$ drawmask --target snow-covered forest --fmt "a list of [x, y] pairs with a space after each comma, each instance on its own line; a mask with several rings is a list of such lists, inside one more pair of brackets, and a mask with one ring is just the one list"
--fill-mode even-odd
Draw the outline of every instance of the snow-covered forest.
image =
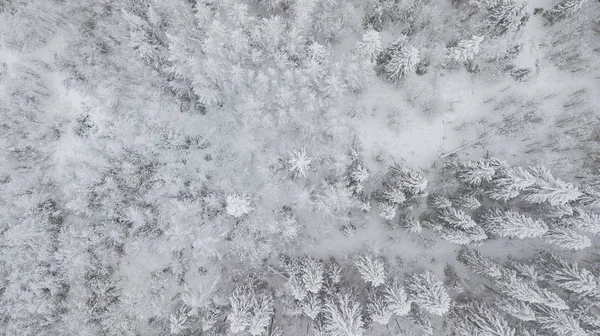
[[600, 0], [0, 0], [0, 335], [108, 335], [375, 336], [426, 335], [487, 336], [600, 336]]

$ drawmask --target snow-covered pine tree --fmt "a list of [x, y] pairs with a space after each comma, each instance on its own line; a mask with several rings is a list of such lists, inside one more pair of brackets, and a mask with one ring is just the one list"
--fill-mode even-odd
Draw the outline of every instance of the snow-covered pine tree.
[[572, 316], [566, 311], [541, 306], [537, 312], [537, 322], [545, 329], [550, 330], [561, 336], [588, 336], [589, 334], [581, 327], [579, 322], [576, 318]]
[[419, 330], [425, 334], [429, 335], [433, 335], [434, 331], [431, 321], [430, 317], [424, 313], [422, 309], [415, 303], [413, 302], [410, 307], [410, 311], [407, 317], [416, 325]]
[[306, 178], [309, 171], [310, 171], [311, 167], [312, 158], [307, 155], [305, 147], [298, 150], [294, 149], [289, 153], [290, 157], [288, 161], [290, 166], [289, 171], [293, 173], [295, 177], [301, 177]]
[[423, 227], [421, 223], [417, 218], [413, 217], [407, 217], [401, 222], [401, 226], [406, 229], [409, 233], [414, 234], [422, 232]]
[[571, 229], [563, 227], [557, 227], [549, 230], [543, 237], [546, 242], [564, 249], [573, 250], [578, 250], [587, 248], [591, 246], [591, 240], [586, 236], [578, 233]]
[[231, 295], [230, 299], [231, 310], [227, 318], [230, 323], [230, 331], [235, 334], [246, 330], [250, 323], [252, 318], [252, 314], [251, 312], [254, 306], [256, 299], [254, 292], [247, 286], [238, 286]]
[[406, 200], [406, 196], [403, 191], [398, 188], [390, 188], [386, 190], [385, 190], [383, 194], [383, 196], [389, 203], [394, 204], [401, 204], [405, 202]]
[[328, 300], [324, 306], [324, 314], [325, 328], [330, 335], [335, 336], [362, 336], [364, 333], [364, 323], [362, 319], [362, 309], [361, 305], [351, 293], [339, 293]]
[[495, 175], [497, 170], [506, 167], [507, 164], [495, 158], [489, 158], [487, 159], [481, 159], [476, 161], [470, 160], [465, 160], [452, 163], [456, 168], [456, 177], [461, 182], [471, 186], [479, 186], [483, 183], [487, 183], [491, 182]]
[[296, 274], [289, 276], [288, 280], [286, 283], [286, 287], [291, 295], [297, 300], [300, 301], [304, 300], [308, 294], [308, 291], [307, 291], [301, 276], [302, 275]]
[[510, 256], [507, 262], [505, 265], [507, 268], [511, 268], [515, 270], [519, 276], [528, 279], [532, 280], [537, 281], [541, 279], [541, 277], [538, 271], [534, 265], [518, 261]]
[[510, 336], [516, 336], [516, 330], [507, 322], [500, 313], [484, 303], [479, 303], [477, 304], [472, 304], [465, 312], [469, 321], [478, 328], [481, 335]]
[[231, 194], [227, 196], [226, 205], [226, 210], [229, 215], [235, 218], [239, 218], [247, 214], [252, 211], [251, 201], [249, 197], [240, 195]]
[[453, 198], [452, 201], [458, 207], [469, 210], [475, 210], [481, 207], [481, 203], [477, 197], [473, 195], [464, 195]]
[[419, 50], [414, 47], [404, 47], [391, 54], [391, 58], [384, 68], [388, 80], [394, 83], [398, 82], [406, 76], [414, 71], [419, 61]]
[[524, 190], [534, 185], [537, 180], [527, 169], [520, 167], [506, 167], [497, 171], [497, 175], [493, 181], [493, 187], [487, 191], [487, 195], [492, 199], [505, 201], [516, 197]]
[[385, 283], [385, 271], [383, 262], [377, 258], [368, 255], [366, 256], [362, 256], [357, 259], [354, 264], [358, 269], [362, 279], [366, 282], [371, 284], [373, 287], [377, 287]]
[[437, 213], [437, 219], [445, 225], [454, 228], [466, 229], [476, 227], [477, 223], [468, 215], [462, 211], [452, 207], [441, 208]]
[[324, 277], [323, 278], [324, 267], [321, 262], [311, 258], [307, 258], [303, 260], [301, 268], [302, 274], [302, 280], [304, 284], [305, 289], [309, 292], [314, 293], [319, 293], [323, 285]]
[[453, 335], [460, 336], [469, 336], [478, 335], [481, 333], [480, 329], [476, 326], [469, 320], [469, 316], [464, 312], [466, 308], [458, 308], [458, 307], [451, 310], [448, 320], [451, 324]]
[[394, 219], [395, 218], [397, 213], [396, 208], [398, 207], [394, 204], [392, 203], [382, 202], [384, 203], [379, 203], [378, 202], [377, 207], [379, 211], [379, 215], [383, 218], [390, 221]]
[[590, 212], [578, 207], [573, 209], [573, 217], [566, 218], [565, 220], [568, 225], [579, 230], [597, 235], [600, 234], [600, 215]]
[[264, 335], [268, 328], [271, 323], [272, 317], [274, 313], [273, 304], [273, 299], [270, 295], [262, 293], [256, 296], [253, 307], [252, 312], [252, 316], [249, 321], [248, 330], [252, 336], [257, 336]]
[[444, 66], [448, 66], [450, 64], [462, 64], [470, 62], [474, 60], [476, 55], [479, 54], [481, 42], [483, 42], [484, 38], [483, 36], [473, 36], [469, 39], [464, 39], [458, 42], [459, 43], [455, 46], [447, 49], [447, 54], [444, 60]]
[[427, 202], [429, 206], [435, 209], [439, 209], [448, 208], [452, 206], [452, 202], [447, 198], [439, 194], [429, 194], [428, 199], [427, 197]]
[[380, 33], [372, 29], [364, 33], [361, 41], [357, 45], [357, 52], [361, 59], [365, 60], [369, 62], [374, 62], [379, 56], [382, 51], [382, 47]]
[[579, 11], [583, 5], [587, 0], [563, 0], [557, 4], [552, 8], [544, 13], [543, 15], [546, 19], [552, 23], [573, 15]]
[[569, 308], [563, 299], [562, 299], [556, 294], [544, 288], [540, 288], [535, 282], [529, 281], [518, 277], [516, 272], [511, 270], [506, 270], [501, 278], [496, 280], [495, 283], [502, 293], [512, 298], [523, 301], [528, 303], [539, 304], [558, 309], [567, 309]]
[[170, 325], [170, 333], [173, 335], [182, 333], [186, 329], [188, 328], [188, 316], [187, 311], [185, 307], [181, 307], [177, 312], [171, 314], [169, 319]]
[[506, 297], [496, 298], [496, 305], [499, 309], [508, 314], [520, 320], [525, 321], [536, 321], [536, 316], [534, 310], [530, 305], [525, 302], [518, 300]]
[[497, 208], [494, 208], [487, 211], [483, 216], [484, 223], [483, 226], [486, 231], [498, 236], [524, 239], [525, 238], [540, 237], [548, 231], [548, 227], [542, 220], [535, 220], [512, 210], [504, 211]]
[[600, 279], [587, 269], [578, 267], [577, 263], [570, 263], [551, 252], [545, 252], [540, 255], [539, 262], [546, 272], [544, 274], [547, 280], [554, 285], [563, 289], [569, 291], [582, 295], [600, 298]]
[[394, 279], [390, 284], [386, 285], [384, 289], [384, 298], [390, 311], [394, 314], [398, 316], [405, 316], [410, 310], [411, 306], [411, 302], [408, 297], [404, 288], [400, 282]]
[[350, 171], [348, 178], [348, 187], [355, 193], [360, 193], [363, 191], [366, 181], [369, 179], [370, 175], [367, 169], [361, 164], [355, 161], [351, 166]]
[[220, 308], [213, 304], [207, 308], [202, 311], [201, 315], [200, 320], [202, 327], [202, 331], [206, 332], [213, 328], [217, 323], [221, 317], [222, 312]]
[[410, 168], [397, 163], [390, 167], [391, 171], [391, 177], [387, 184], [393, 187], [399, 187], [406, 195], [411, 196], [423, 195], [427, 186], [427, 181], [423, 175], [411, 168]]
[[406, 286], [410, 300], [415, 303], [421, 308], [430, 313], [436, 315], [441, 316], [447, 313], [450, 307], [451, 299], [443, 285], [443, 282], [436, 278], [434, 274], [430, 271], [426, 271], [426, 272], [412, 276], [407, 279]]
[[525, 194], [522, 198], [526, 201], [537, 204], [547, 202], [551, 205], [562, 205], [576, 200], [583, 195], [575, 186], [571, 184], [554, 177], [547, 169], [541, 166], [528, 167], [529, 172], [536, 178], [536, 183], [533, 185], [525, 189]]
[[580, 204], [588, 207], [594, 209], [600, 209], [600, 191], [590, 186], [584, 185], [580, 187], [580, 191], [584, 194], [577, 200]]
[[313, 293], [309, 293], [306, 298], [301, 304], [302, 312], [308, 317], [313, 320], [315, 320], [319, 314], [323, 311], [323, 303], [319, 295]]
[[367, 306], [367, 310], [371, 319], [375, 322], [381, 325], [387, 325], [392, 317], [393, 313], [384, 297], [381, 293], [377, 292], [371, 292], [369, 296]]
[[445, 208], [439, 210], [436, 217], [438, 222], [442, 224], [441, 233], [443, 238], [455, 244], [463, 245], [473, 243], [479, 242], [488, 238], [483, 229], [474, 222], [470, 216], [461, 211], [451, 207]]
[[518, 31], [529, 20], [529, 15], [526, 10], [527, 2], [520, 0], [498, 0], [489, 9], [487, 18], [488, 24], [487, 23], [488, 29], [493, 36], [499, 36]]
[[460, 245], [475, 244], [479, 243], [484, 240], [488, 238], [488, 237], [484, 230], [480, 226], [477, 226], [464, 229], [461, 228], [443, 227], [441, 231], [442, 238], [454, 244]]
[[326, 269], [325, 274], [327, 281], [328, 285], [336, 285], [340, 283], [342, 279], [342, 269], [336, 261], [330, 260], [326, 265]]
[[480, 275], [487, 277], [491, 279], [500, 279], [502, 276], [504, 271], [504, 267], [496, 263], [490, 259], [482, 256], [477, 250], [468, 248], [462, 248], [459, 252], [458, 256], [458, 260], [466, 266], [472, 271]]

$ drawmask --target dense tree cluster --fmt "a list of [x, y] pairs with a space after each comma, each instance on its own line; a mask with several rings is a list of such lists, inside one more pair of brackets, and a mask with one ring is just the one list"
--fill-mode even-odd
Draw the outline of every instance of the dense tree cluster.
[[[519, 64], [534, 58], [555, 73], [590, 73], [598, 70], [599, 5], [595, 1], [561, 0], [536, 13], [524, 0], [367, 0], [98, 0], [0, 0], [0, 330], [7, 335], [313, 335], [330, 336], [399, 335], [594, 335], [600, 333], [600, 272], [596, 249], [600, 227], [595, 100], [575, 91], [563, 107], [580, 121], [548, 115], [573, 143], [557, 144], [552, 155], [575, 161], [585, 151], [586, 171], [570, 171], [519, 157], [512, 164], [483, 154], [479, 147], [467, 154], [470, 145], [494, 147], [483, 138], [440, 156], [432, 167], [414, 163], [421, 153], [393, 142], [406, 130], [379, 130], [379, 122], [403, 119], [406, 111], [379, 102], [402, 95], [407, 109], [453, 108], [444, 77], [476, 86], [482, 79], [494, 81], [489, 91], [501, 97], [500, 85], [533, 79], [539, 71]], [[524, 40], [518, 36], [542, 28], [548, 40]], [[449, 111], [444, 111], [444, 126], [458, 124]], [[530, 108], [519, 100], [518, 109]], [[474, 102], [482, 95], [471, 93]]]

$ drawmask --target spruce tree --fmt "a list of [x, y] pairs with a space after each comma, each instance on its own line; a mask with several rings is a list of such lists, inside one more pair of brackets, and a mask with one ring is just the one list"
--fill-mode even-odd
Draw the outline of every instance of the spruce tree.
[[578, 233], [571, 229], [565, 228], [557, 227], [549, 230], [543, 237], [546, 242], [564, 249], [571, 250], [578, 250], [586, 248], [591, 246], [591, 240], [586, 236]]
[[553, 253], [547, 252], [540, 255], [539, 262], [546, 271], [545, 276], [552, 284], [561, 288], [581, 295], [585, 295], [595, 297], [600, 297], [600, 279], [587, 269], [578, 267], [577, 263], [570, 263]]
[[324, 306], [325, 328], [331, 336], [362, 336], [364, 333], [364, 323], [362, 319], [362, 310], [361, 305], [351, 293], [340, 293], [327, 300]]
[[410, 310], [411, 302], [408, 297], [404, 288], [398, 281], [394, 280], [384, 288], [384, 295], [385, 301], [389, 308], [392, 313], [398, 316], [405, 316]]
[[501, 200], [505, 201], [517, 197], [522, 191], [536, 183], [536, 178], [527, 169], [520, 167], [505, 167], [499, 171], [493, 182], [493, 187], [486, 194], [491, 198], [497, 200]]
[[400, 50], [398, 50], [391, 54], [391, 58], [384, 68], [388, 80], [394, 83], [398, 82], [406, 76], [414, 71], [419, 60], [419, 49], [412, 47], [404, 47]]
[[536, 315], [534, 310], [531, 305], [525, 302], [511, 298], [501, 297], [502, 298], [497, 298], [496, 305], [499, 309], [508, 314], [520, 320], [525, 321], [536, 321]]
[[431, 322], [431, 318], [426, 314], [423, 311], [414, 301], [411, 305], [410, 311], [408, 317], [417, 327], [421, 332], [428, 335], [434, 335], [434, 330]]
[[540, 307], [538, 310], [538, 315], [537, 322], [545, 329], [550, 330], [561, 336], [587, 336], [588, 334], [580, 325], [578, 320], [565, 311], [546, 307]]
[[457, 162], [452, 165], [456, 165], [456, 176], [459, 181], [468, 185], [476, 187], [481, 185], [483, 183], [487, 183], [491, 182], [496, 173], [496, 171], [507, 165], [503, 162], [494, 158], [487, 159], [481, 159], [477, 161], [467, 160]]
[[302, 311], [306, 316], [313, 320], [315, 320], [320, 313], [322, 312], [323, 308], [323, 303], [319, 295], [313, 293], [309, 293], [305, 299], [301, 302]]
[[489, 211], [483, 215], [484, 225], [484, 229], [493, 234], [503, 237], [519, 238], [521, 239], [535, 237], [539, 237], [545, 234], [549, 230], [546, 224], [540, 220], [535, 220], [512, 210], [504, 211], [497, 208], [488, 210]]
[[552, 8], [544, 13], [543, 17], [552, 23], [573, 15], [579, 11], [587, 0], [563, 0], [557, 4]]
[[488, 19], [488, 28], [491, 34], [495, 36], [500, 36], [518, 31], [526, 23], [529, 18], [529, 15], [526, 11], [526, 5], [525, 1], [519, 0], [498, 0], [489, 8]]
[[380, 35], [377, 31], [373, 30], [369, 30], [363, 34], [362, 40], [357, 44], [357, 53], [360, 55], [361, 59], [371, 62], [374, 62], [379, 56], [382, 51], [381, 39]]
[[323, 285], [324, 277], [323, 278], [324, 267], [322, 263], [314, 259], [310, 258], [305, 258], [302, 264], [302, 281], [306, 290], [306, 291], [317, 294], [321, 289]]
[[576, 187], [571, 184], [554, 177], [546, 168], [539, 166], [535, 166], [528, 169], [531, 174], [536, 178], [536, 183], [533, 185], [525, 189], [525, 194], [522, 198], [529, 202], [537, 204], [547, 202], [551, 205], [562, 205], [576, 200], [583, 195]]
[[391, 318], [393, 314], [392, 310], [390, 308], [388, 303], [383, 296], [379, 293], [374, 292], [369, 295], [367, 306], [367, 310], [372, 320], [377, 323], [381, 325], [387, 325]]
[[500, 313], [485, 303], [471, 304], [464, 312], [467, 316], [467, 318], [478, 330], [483, 335], [508, 336], [515, 336], [516, 332]]
[[373, 287], [377, 287], [385, 283], [385, 271], [384, 266], [382, 261], [378, 259], [367, 255], [368, 256], [360, 257], [355, 261], [355, 266], [357, 267], [362, 278], [365, 282], [370, 283]]
[[451, 300], [446, 290], [443, 285], [443, 282], [436, 278], [432, 272], [426, 270], [426, 272], [412, 276], [407, 279], [406, 287], [411, 301], [417, 304], [419, 307], [432, 314], [441, 316], [447, 313], [450, 307]]
[[506, 295], [515, 299], [534, 304], [539, 304], [558, 309], [568, 309], [568, 307], [564, 300], [562, 299], [556, 294], [547, 289], [541, 288], [534, 282], [523, 279], [518, 277], [516, 272], [511, 270], [507, 270], [500, 279], [495, 280], [496, 286]]
[[462, 248], [459, 252], [458, 256], [458, 260], [466, 266], [472, 271], [480, 275], [487, 277], [491, 279], [500, 279], [504, 272], [504, 267], [496, 263], [490, 259], [482, 256], [477, 250], [468, 248]]

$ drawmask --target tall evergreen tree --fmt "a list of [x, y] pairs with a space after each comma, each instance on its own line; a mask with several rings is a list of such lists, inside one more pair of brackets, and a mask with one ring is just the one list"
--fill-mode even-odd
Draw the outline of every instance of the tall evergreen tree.
[[385, 283], [385, 271], [384, 266], [382, 261], [378, 259], [367, 255], [368, 256], [360, 257], [355, 261], [355, 265], [358, 269], [360, 273], [362, 278], [365, 282], [370, 283], [373, 287], [377, 287]]
[[578, 250], [590, 247], [591, 245], [591, 240], [586, 236], [578, 233], [571, 229], [557, 227], [549, 230], [543, 237], [546, 242], [564, 249], [573, 250]]
[[335, 297], [331, 298], [326, 302], [324, 307], [326, 330], [333, 336], [362, 336], [364, 333], [364, 323], [362, 319], [362, 310], [361, 305], [350, 293], [338, 293]]
[[525, 189], [525, 194], [523, 198], [525, 200], [532, 203], [542, 203], [547, 202], [551, 205], [562, 205], [572, 201], [576, 200], [583, 195], [576, 187], [571, 184], [554, 177], [546, 168], [539, 166], [529, 167], [529, 171], [537, 180], [535, 184]]
[[543, 235], [548, 231], [548, 227], [543, 221], [530, 218], [512, 210], [505, 211], [495, 208], [490, 210], [483, 216], [484, 220], [484, 229], [493, 234], [503, 237], [520, 238], [520, 239], [534, 237], [539, 237]]
[[569, 315], [568, 312], [552, 308], [544, 307], [540, 307], [538, 310], [538, 316], [537, 321], [542, 327], [542, 328], [550, 330], [561, 336], [588, 336], [588, 334], [580, 325], [579, 321], [574, 317]]
[[428, 271], [420, 274], [414, 275], [407, 279], [406, 287], [409, 295], [409, 298], [421, 308], [432, 314], [441, 316], [447, 313], [450, 307], [451, 300], [446, 290], [443, 285], [443, 282], [436, 278], [432, 272]]
[[579, 11], [587, 0], [563, 0], [557, 4], [552, 8], [544, 13], [544, 18], [545, 18], [552, 23], [573, 15]]
[[600, 279], [587, 269], [578, 267], [576, 263], [570, 263], [553, 253], [547, 252], [542, 254], [539, 260], [541, 265], [546, 271], [545, 276], [551, 283], [565, 290], [573, 292], [582, 295], [586, 295], [600, 298]]

